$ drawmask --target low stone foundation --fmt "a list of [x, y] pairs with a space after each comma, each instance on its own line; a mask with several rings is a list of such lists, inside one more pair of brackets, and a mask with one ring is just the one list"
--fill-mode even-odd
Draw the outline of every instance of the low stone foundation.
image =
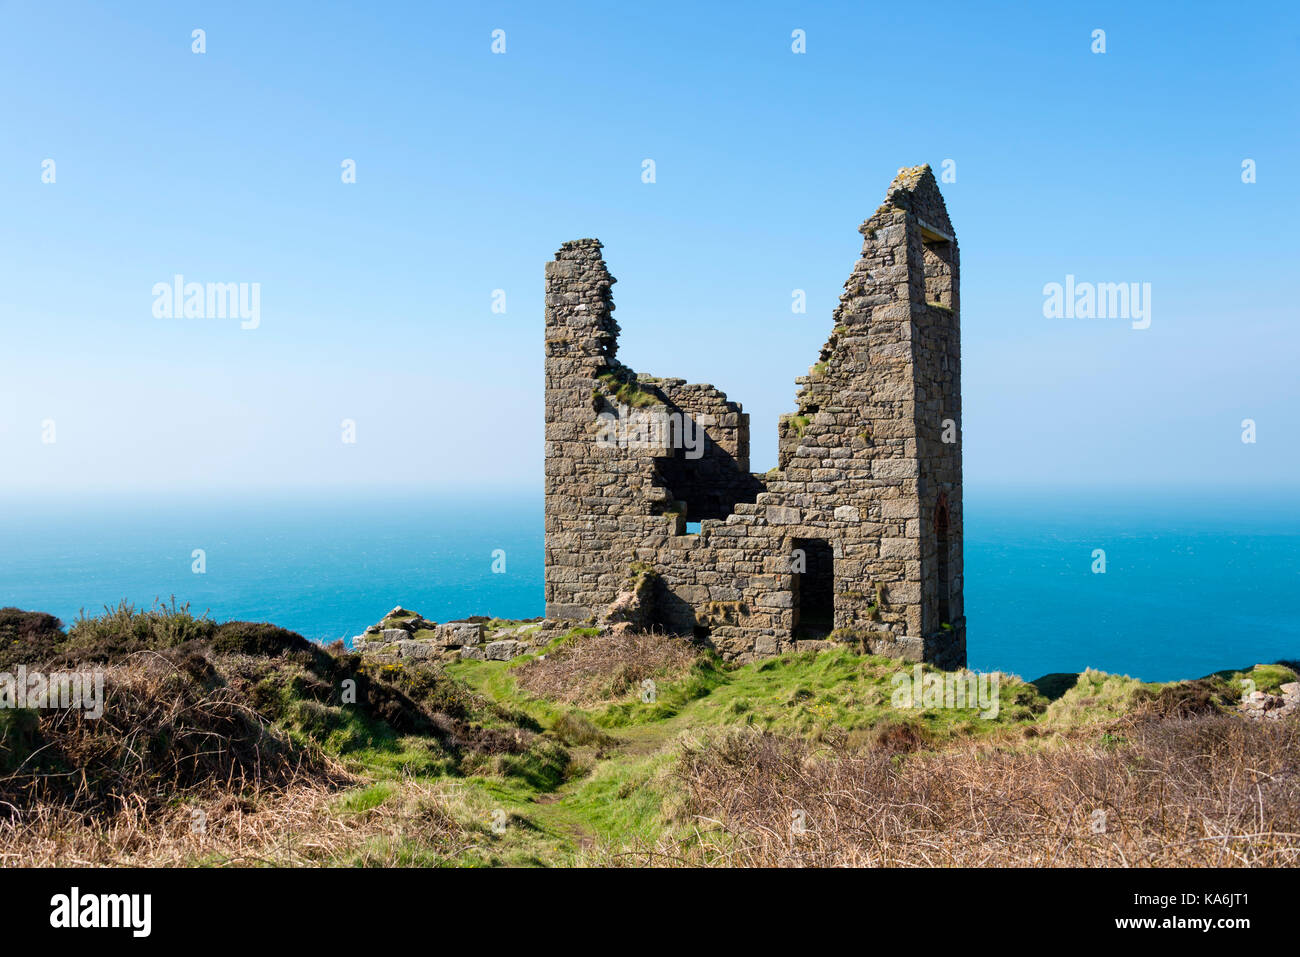
[[551, 637], [540, 620], [506, 623], [488, 630], [488, 618], [436, 623], [398, 606], [379, 623], [368, 627], [364, 633], [352, 638], [352, 649], [366, 657], [381, 661], [412, 660], [447, 661], [462, 659], [507, 660], [532, 652], [543, 646]]

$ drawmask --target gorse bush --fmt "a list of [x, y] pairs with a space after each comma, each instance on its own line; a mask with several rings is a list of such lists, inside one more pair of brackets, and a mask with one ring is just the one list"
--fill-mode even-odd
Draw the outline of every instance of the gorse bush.
[[217, 624], [206, 615], [195, 617], [190, 611], [189, 603], [177, 605], [174, 596], [169, 605], [158, 600], [150, 610], [139, 610], [125, 600], [114, 608], [105, 607], [104, 613], [97, 617], [88, 616], [83, 612], [71, 627], [61, 650], [85, 660], [106, 661], [138, 650], [171, 648], [189, 641], [201, 641], [211, 639]]
[[1237, 695], [1227, 681], [1217, 675], [1192, 681], [1182, 682], [1161, 688], [1158, 692], [1142, 688], [1135, 696], [1135, 701], [1146, 706], [1156, 714], [1171, 717], [1190, 717], [1219, 713], [1236, 702]]
[[320, 780], [329, 776], [333, 765], [319, 750], [300, 746], [247, 705], [244, 696], [227, 687], [210, 684], [211, 673], [192, 660], [160, 655], [138, 655], [126, 662], [104, 667], [104, 716], [98, 719], [82, 709], [52, 709], [25, 713], [37, 717], [37, 727], [9, 748], [8, 773], [0, 781], [0, 802], [13, 811], [45, 802], [90, 811], [113, 809], [132, 802], [155, 807], [196, 790], [211, 786], [279, 788], [303, 778]]

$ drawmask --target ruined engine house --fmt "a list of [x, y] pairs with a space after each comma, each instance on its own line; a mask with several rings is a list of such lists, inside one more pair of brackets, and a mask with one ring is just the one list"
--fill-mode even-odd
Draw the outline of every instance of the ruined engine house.
[[695, 636], [712, 644], [728, 659], [745, 661], [841, 639], [859, 641], [874, 652], [956, 668], [966, 663], [963, 603], [959, 265], [956, 237], [931, 169], [925, 166], [900, 170], [879, 209], [860, 226], [864, 246], [833, 315], [834, 328], [809, 374], [797, 379], [796, 410], [780, 417], [778, 467], [763, 475], [749, 472], [749, 416], [716, 387], [635, 373], [617, 359], [619, 326], [613, 318], [612, 278], [595, 238], [566, 242], [545, 269], [545, 593], [547, 618], [604, 620], [633, 594], [640, 624]]

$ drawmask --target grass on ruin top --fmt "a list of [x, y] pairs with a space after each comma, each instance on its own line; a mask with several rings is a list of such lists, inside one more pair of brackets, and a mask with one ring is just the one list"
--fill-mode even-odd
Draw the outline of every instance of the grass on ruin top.
[[811, 416], [800, 414], [791, 414], [783, 417], [783, 421], [787, 426], [796, 436], [801, 438], [805, 433], [811, 421]]
[[[490, 640], [493, 635], [505, 630], [518, 630], [525, 634], [534, 632], [541, 627], [540, 619], [506, 619], [494, 618], [464, 619], [456, 619], [456, 621], [469, 620], [479, 620], [483, 626], [485, 634]], [[414, 617], [423, 617], [414, 612], [405, 615], [387, 616], [378, 623], [380, 628], [398, 628], [402, 622], [408, 621]], [[435, 629], [416, 629], [411, 636], [413, 640], [431, 640], [437, 635]]]
[[647, 390], [639, 381], [620, 378], [615, 372], [606, 372], [596, 376], [606, 395], [613, 398], [618, 402], [631, 408], [641, 408], [664, 404], [662, 399], [652, 392]]
[[485, 633], [489, 636], [507, 630], [516, 631], [521, 634], [528, 635], [533, 634], [541, 628], [542, 624], [540, 619], [508, 619], [492, 618], [484, 623]]

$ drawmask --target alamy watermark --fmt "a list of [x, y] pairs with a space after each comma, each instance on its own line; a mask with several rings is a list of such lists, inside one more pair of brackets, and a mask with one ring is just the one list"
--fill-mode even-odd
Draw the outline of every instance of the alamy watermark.
[[598, 416], [599, 424], [596, 440], [599, 446], [632, 449], [685, 449], [685, 459], [695, 460], [703, 457], [706, 428], [715, 424], [714, 416], [703, 414], [693, 417], [682, 412], [650, 411], [635, 411], [619, 403], [617, 413], [603, 412]]
[[97, 719], [103, 715], [104, 697], [104, 673], [98, 670], [91, 672], [55, 672], [47, 674], [39, 671], [28, 671], [25, 665], [19, 664], [15, 673], [0, 672], [0, 708], [9, 709], [75, 709], [85, 711], [88, 718]]
[[152, 895], [147, 893], [98, 894], [81, 892], [79, 887], [73, 885], [67, 894], [56, 894], [50, 898], [50, 927], [57, 929], [93, 928], [98, 929], [130, 929], [134, 938], [149, 938], [151, 930]]
[[1105, 283], [1077, 282], [1073, 274], [1067, 274], [1064, 283], [1050, 282], [1043, 286], [1043, 314], [1045, 318], [1068, 318], [1129, 319], [1133, 329], [1147, 329], [1151, 322], [1151, 283]]
[[978, 709], [982, 718], [995, 719], [1000, 711], [1000, 676], [997, 672], [985, 674], [968, 671], [936, 673], [923, 671], [922, 665], [917, 663], [910, 673], [905, 671], [895, 673], [891, 679], [894, 689], [891, 695], [891, 706], [900, 709]]
[[152, 287], [153, 303], [152, 311], [155, 318], [237, 318], [241, 320], [240, 327], [246, 330], [259, 328], [260, 322], [260, 282], [201, 283], [185, 281], [183, 275], [175, 274], [171, 282], [158, 282]]

